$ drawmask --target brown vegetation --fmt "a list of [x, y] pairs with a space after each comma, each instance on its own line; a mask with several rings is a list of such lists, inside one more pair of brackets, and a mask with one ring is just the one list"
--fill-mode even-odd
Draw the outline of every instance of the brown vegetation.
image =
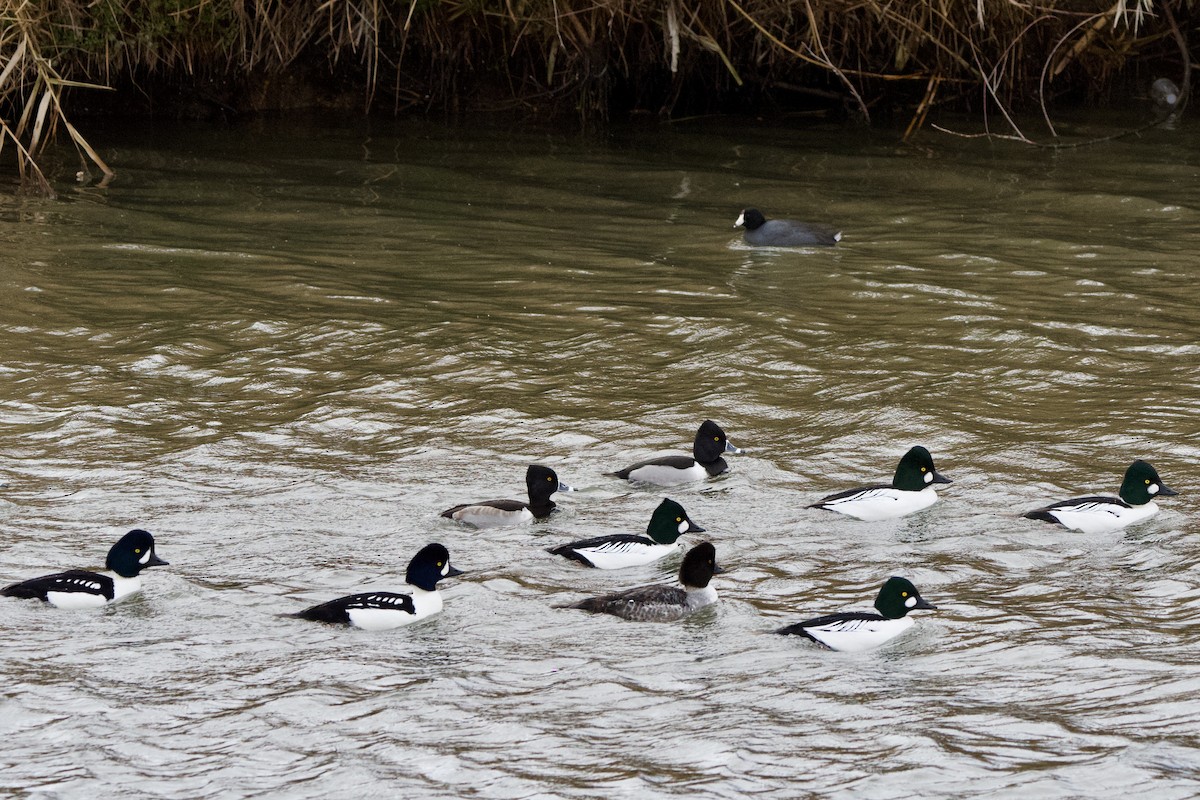
[[108, 175], [109, 169], [67, 118], [67, 98], [112, 87], [190, 86], [196, 96], [214, 107], [249, 110], [279, 104], [292, 85], [347, 85], [361, 110], [467, 109], [482, 101], [528, 111], [569, 111], [587, 120], [638, 111], [664, 115], [814, 104], [867, 118], [881, 110], [896, 110], [917, 131], [936, 103], [993, 113], [1049, 105], [1055, 97], [1100, 97], [1132, 70], [1156, 69], [1177, 79], [1190, 68], [1190, 0], [401, 0], [0, 0], [0, 153], [12, 152], [23, 181], [48, 188], [35, 157], [60, 125], [90, 165]]

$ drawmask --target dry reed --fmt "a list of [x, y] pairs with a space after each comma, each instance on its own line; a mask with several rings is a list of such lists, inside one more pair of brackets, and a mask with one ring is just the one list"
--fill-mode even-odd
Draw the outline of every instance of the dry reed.
[[208, 78], [243, 108], [266, 103], [260, 88], [301, 73], [357, 86], [361, 108], [466, 109], [489, 97], [493, 104], [528, 110], [570, 109], [584, 119], [606, 118], [613, 110], [671, 113], [758, 107], [776, 97], [814, 98], [868, 119], [877, 109], [899, 109], [909, 120], [908, 135], [920, 129], [932, 107], [947, 105], [1000, 114], [1019, 135], [1011, 110], [1046, 106], [1058, 96], [1105, 92], [1128, 68], [1148, 64], [1181, 72], [1190, 66], [1190, 0], [549, 0], [0, 0], [0, 154], [8, 145], [23, 183], [50, 190], [36, 158], [60, 125], [88, 164], [110, 176], [108, 167], [67, 118], [68, 92]]

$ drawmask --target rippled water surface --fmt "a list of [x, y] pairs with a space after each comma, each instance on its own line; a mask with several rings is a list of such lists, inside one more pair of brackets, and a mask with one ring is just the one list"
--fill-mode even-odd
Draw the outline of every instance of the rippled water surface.
[[[0, 583], [70, 567], [95, 567], [125, 529], [147, 527], [171, 566], [148, 571], [141, 596], [102, 611], [60, 611], [32, 601], [1, 601], [0, 794], [37, 797], [842, 797], [1190, 798], [1200, 794], [1200, 550], [1197, 400], [1200, 395], [1200, 141], [1194, 126], [1060, 153], [930, 135], [921, 147], [899, 146], [892, 135], [745, 126], [623, 130], [600, 137], [420, 125], [373, 130], [267, 124], [234, 129], [166, 129], [99, 142], [120, 176], [110, 187], [65, 190], [59, 200], [0, 202]], [[639, 532], [663, 495], [680, 500], [718, 548], [720, 603], [679, 624], [633, 623], [552, 607], [594, 593], [673, 579], [680, 559], [619, 572], [585, 571], [544, 548], [604, 532]], [[369, 634], [279, 616], [354, 590], [397, 586], [409, 557], [427, 541], [443, 541], [465, 575], [447, 582], [443, 615], [409, 628]], [[894, 645], [860, 655], [831, 653], [770, 631], [820, 612], [866, 608], [890, 574], [907, 575], [938, 608]], [[1178, 492], [1152, 520], [1121, 533], [1090, 537], [1018, 517], [1021, 511], [1077, 494], [1113, 493], [1132, 459], [1147, 458]], [[804, 507], [838, 488], [890, 479], [900, 454], [920, 442], [954, 481], [931, 510], [897, 522], [865, 523]], [[685, 451], [702, 419], [715, 418], [746, 451], [720, 479], [665, 491], [626, 484], [604, 473], [660, 451]], [[578, 489], [547, 522], [479, 533], [437, 515], [460, 501], [522, 496], [524, 468], [546, 462]], [[846, 238], [833, 250], [749, 250], [731, 226], [742, 206], [842, 225]]]

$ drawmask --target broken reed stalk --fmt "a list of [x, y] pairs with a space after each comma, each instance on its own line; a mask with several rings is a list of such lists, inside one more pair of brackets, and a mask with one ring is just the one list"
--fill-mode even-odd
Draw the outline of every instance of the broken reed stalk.
[[27, 0], [17, 3], [8, 3], [0, 20], [0, 53], [11, 51], [0, 70], [0, 104], [22, 109], [16, 125], [11, 125], [8, 120], [0, 117], [0, 154], [6, 142], [11, 143], [15, 151], [18, 170], [22, 184], [46, 195], [52, 195], [54, 191], [37, 161], [38, 156], [61, 122], [79, 151], [110, 179], [114, 174], [105, 162], [67, 118], [62, 102], [61, 90], [68, 87], [105, 88], [62, 78], [48, 59], [42, 56], [38, 44], [37, 35], [41, 20], [29, 16], [35, 7]]
[[224, 93], [223, 105], [254, 109], [272, 84], [299, 72], [358, 87], [362, 107], [384, 106], [378, 87], [389, 86], [391, 108], [470, 109], [473, 95], [514, 108], [571, 108], [584, 119], [604, 118], [614, 111], [638, 109], [670, 114], [683, 104], [689, 112], [762, 105], [776, 88], [799, 87], [815, 97], [841, 96], [845, 106], [864, 118], [881, 105], [914, 108], [905, 137], [917, 134], [935, 107], [953, 104], [1001, 114], [1010, 126], [1015, 109], [1041, 104], [1044, 111], [1050, 87], [1084, 94], [1104, 87], [1124, 64], [1144, 57], [1138, 46], [1174, 36], [1180, 53], [1151, 53], [1162, 63], [1191, 65], [1188, 36], [1197, 37], [1192, 0], [981, 0], [975, 2], [860, 0], [295, 0], [0, 0], [0, 156], [9, 148], [23, 181], [49, 189], [37, 159], [60, 125], [85, 160], [109, 176], [110, 169], [65, 115], [68, 86], [92, 91], [104, 84], [179, 86], [200, 80]]

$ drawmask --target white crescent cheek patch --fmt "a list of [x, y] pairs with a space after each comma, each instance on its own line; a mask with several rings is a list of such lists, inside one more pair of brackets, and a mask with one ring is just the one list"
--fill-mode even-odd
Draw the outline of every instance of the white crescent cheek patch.
[[933, 481], [933, 472], [927, 472], [923, 477], [925, 483], [928, 484]]
[[448, 560], [443, 567], [440, 574], [444, 577], [448, 575], [448, 573], [450, 566]]
[[739, 215], [735, 223], [735, 227], [743, 226], [744, 222], [744, 213]]
[[686, 519], [678, 525], [678, 530], [680, 534], [686, 533], [688, 527], [688, 523]]
[[147, 550], [138, 560], [140, 564], [145, 565], [147, 564], [152, 554], [153, 550], [148, 548]]
[[1147, 487], [1148, 493], [1152, 495], [1157, 494], [1160, 490], [1160, 486], [1157, 484], [1152, 484]]
[[915, 606], [917, 602], [917, 598], [915, 596], [911, 596], [906, 599], [904, 603], [907, 608], [911, 609]]

